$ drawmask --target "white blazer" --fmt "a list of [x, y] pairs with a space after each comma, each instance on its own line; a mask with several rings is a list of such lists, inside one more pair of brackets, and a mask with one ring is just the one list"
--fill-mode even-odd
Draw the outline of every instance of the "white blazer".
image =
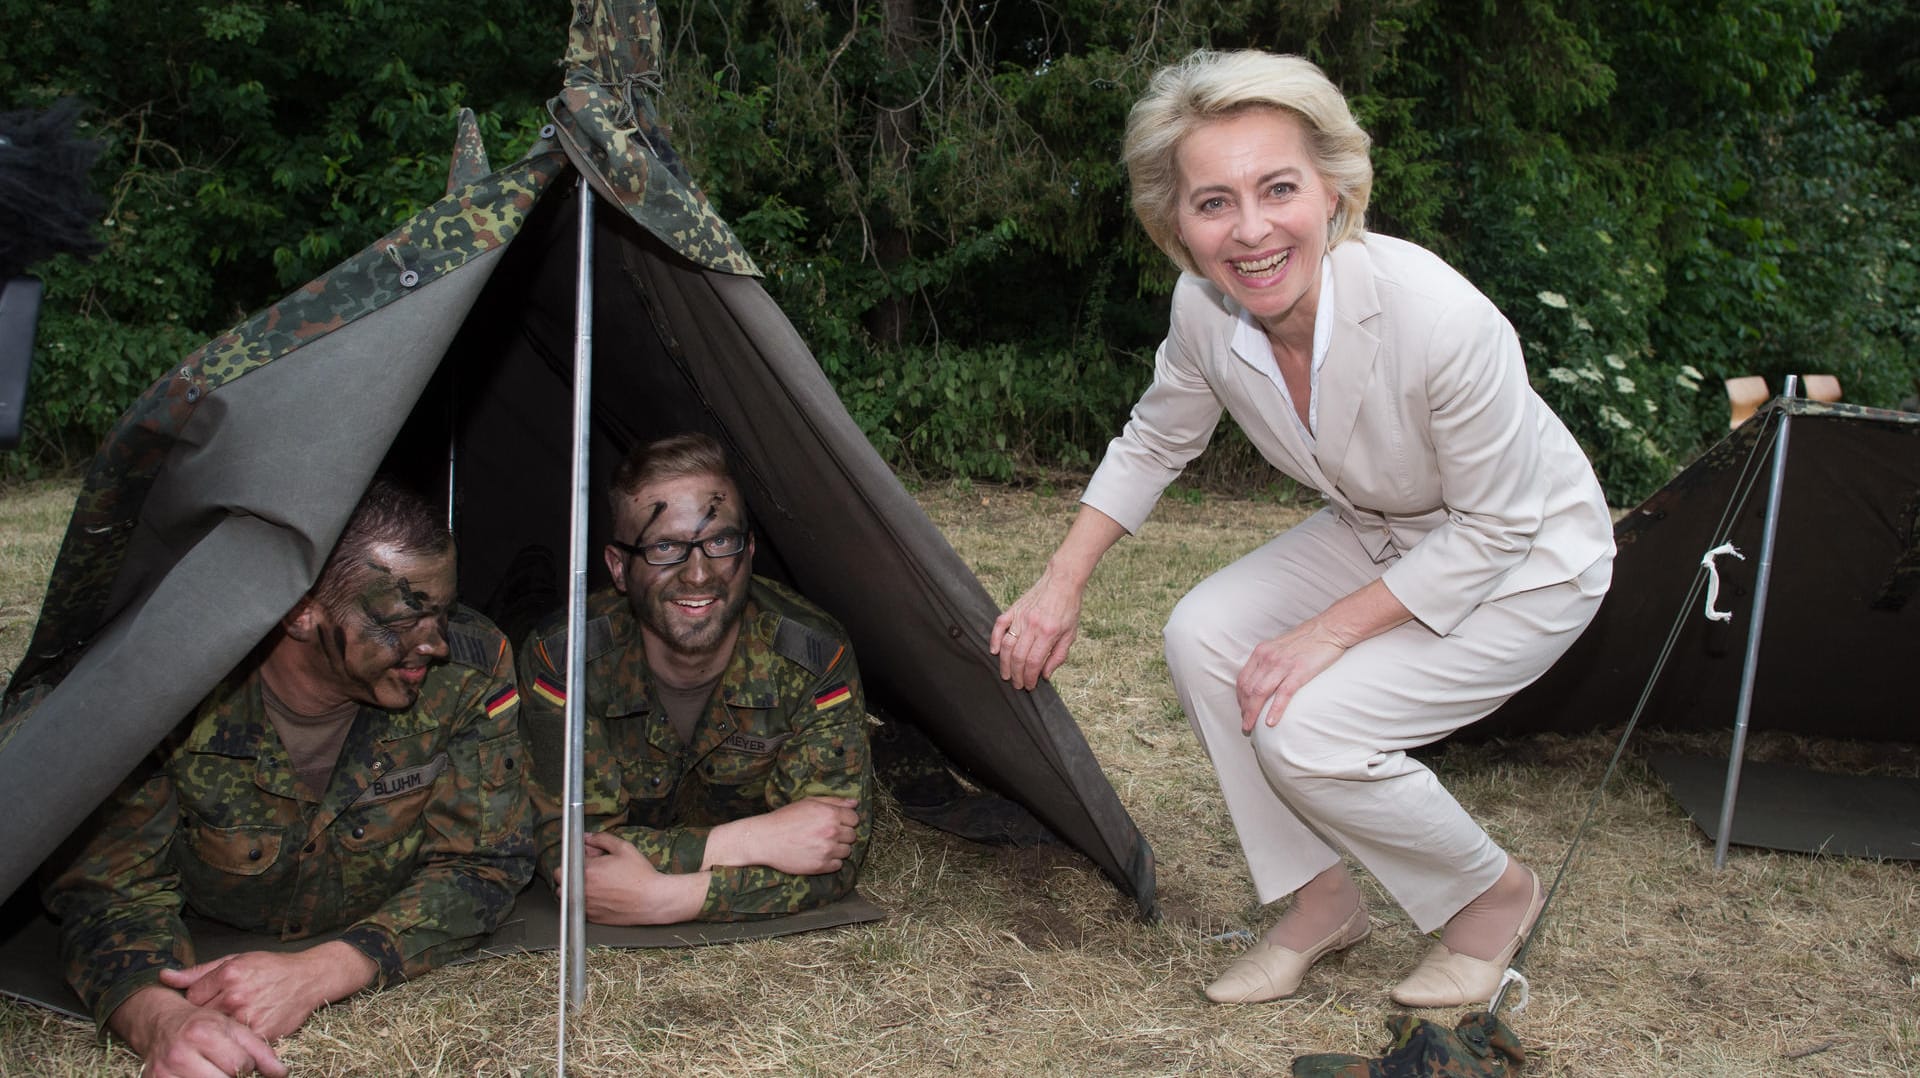
[[1573, 579], [1615, 549], [1605, 498], [1585, 455], [1561, 421], [1530, 387], [1516, 332], [1489, 300], [1437, 256], [1407, 241], [1366, 233], [1329, 251], [1335, 311], [1329, 348], [1318, 386], [1317, 435], [1309, 445], [1276, 384], [1233, 348], [1240, 309], [1204, 278], [1183, 274], [1174, 291], [1168, 335], [1157, 351], [1155, 377], [1089, 483], [1081, 501], [1137, 532], [1167, 484], [1205, 447], [1224, 408], [1270, 464], [1321, 495], [1384, 570], [1383, 582], [1420, 622], [1444, 636], [1482, 602]]

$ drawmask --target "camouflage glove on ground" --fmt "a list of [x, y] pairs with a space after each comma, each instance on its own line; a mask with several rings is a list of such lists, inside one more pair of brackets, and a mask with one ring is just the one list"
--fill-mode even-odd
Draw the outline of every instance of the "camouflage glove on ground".
[[1409, 1014], [1396, 1014], [1386, 1021], [1394, 1037], [1379, 1059], [1340, 1053], [1318, 1054], [1296, 1057], [1290, 1070], [1294, 1078], [1507, 1078], [1523, 1069], [1525, 1056], [1513, 1032], [1490, 1013], [1476, 1012], [1463, 1017], [1452, 1031]]

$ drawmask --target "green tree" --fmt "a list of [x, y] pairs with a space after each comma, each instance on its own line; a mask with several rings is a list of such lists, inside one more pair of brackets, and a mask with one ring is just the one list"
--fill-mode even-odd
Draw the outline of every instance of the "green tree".
[[44, 3], [0, 0], [0, 81], [15, 108], [76, 95], [89, 105], [88, 132], [106, 145], [94, 173], [111, 206], [102, 227], [109, 250], [85, 265], [63, 258], [40, 268], [49, 286], [28, 412], [29, 448], [44, 456], [85, 448], [148, 381], [206, 337], [358, 249], [443, 191], [457, 108], [474, 107], [496, 155], [527, 146], [539, 103], [558, 86], [554, 62], [564, 47], [565, 24], [550, 7], [521, 0], [335, 0], [290, 5], [251, 0]]
[[[1369, 227], [1432, 247], [1490, 295], [1519, 329], [1537, 385], [1588, 448], [1615, 503], [1636, 501], [1724, 428], [1723, 376], [1823, 371], [1839, 374], [1850, 400], [1893, 406], [1914, 387], [1920, 272], [1911, 238], [1920, 222], [1916, 0], [1303, 0], [1283, 6], [1260, 0], [669, 0], [664, 6], [662, 113], [697, 177], [767, 272], [767, 282], [874, 443], [897, 465], [1002, 478], [1022, 465], [1091, 463], [1149, 378], [1174, 273], [1132, 220], [1118, 150], [1126, 114], [1154, 70], [1200, 46], [1304, 53], [1329, 71], [1374, 139], [1376, 182]], [[565, 13], [527, 0], [325, 0], [304, 6], [237, 0], [111, 8], [102, 0], [59, 6], [1, 0], [0, 79], [24, 104], [78, 92], [94, 105], [115, 250], [92, 264], [49, 267], [54, 308], [36, 389], [42, 431], [93, 431], [164, 364], [237, 314], [314, 275], [438, 193], [455, 105], [479, 108], [497, 159], [523, 146], [557, 77]], [[1228, 434], [1225, 471], [1253, 457]]]

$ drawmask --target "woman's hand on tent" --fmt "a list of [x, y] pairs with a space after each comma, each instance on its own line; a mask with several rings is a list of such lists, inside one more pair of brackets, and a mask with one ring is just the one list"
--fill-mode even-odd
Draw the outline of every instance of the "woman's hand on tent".
[[165, 985], [182, 991], [189, 1003], [219, 1011], [241, 1022], [271, 1043], [297, 1030], [316, 1009], [371, 984], [378, 972], [374, 962], [348, 943], [333, 941], [300, 952], [282, 953], [255, 951], [229, 956], [181, 970], [166, 970], [160, 976]]
[[1043, 677], [1049, 677], [1063, 664], [1076, 637], [1082, 602], [1082, 587], [1066, 579], [1050, 566], [1027, 592], [995, 620], [989, 636], [989, 652], [999, 657], [1000, 676], [1020, 689], [1032, 690]]
[[999, 657], [1000, 675], [1019, 689], [1032, 690], [1043, 677], [1050, 677], [1064, 662], [1076, 637], [1085, 587], [1103, 554], [1127, 531], [1120, 523], [1089, 505], [1082, 505], [1060, 546], [1051, 555], [1038, 581], [995, 621], [989, 636], [989, 652]]
[[217, 1010], [190, 1004], [180, 992], [155, 984], [134, 993], [110, 1016], [109, 1024], [144, 1060], [143, 1078], [221, 1078], [253, 1072], [273, 1078], [285, 1078], [289, 1072], [264, 1038], [241, 1022]]

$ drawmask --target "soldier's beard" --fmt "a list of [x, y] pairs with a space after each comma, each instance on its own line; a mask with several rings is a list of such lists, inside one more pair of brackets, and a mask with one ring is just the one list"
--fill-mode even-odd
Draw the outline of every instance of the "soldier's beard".
[[695, 657], [709, 655], [730, 639], [731, 631], [743, 618], [747, 599], [747, 574], [742, 570], [715, 600], [718, 610], [708, 608], [699, 616], [691, 616], [673, 603], [676, 598], [714, 595], [715, 589], [710, 586], [651, 589], [644, 595], [628, 591], [629, 603], [639, 621], [670, 650], [678, 654]]

